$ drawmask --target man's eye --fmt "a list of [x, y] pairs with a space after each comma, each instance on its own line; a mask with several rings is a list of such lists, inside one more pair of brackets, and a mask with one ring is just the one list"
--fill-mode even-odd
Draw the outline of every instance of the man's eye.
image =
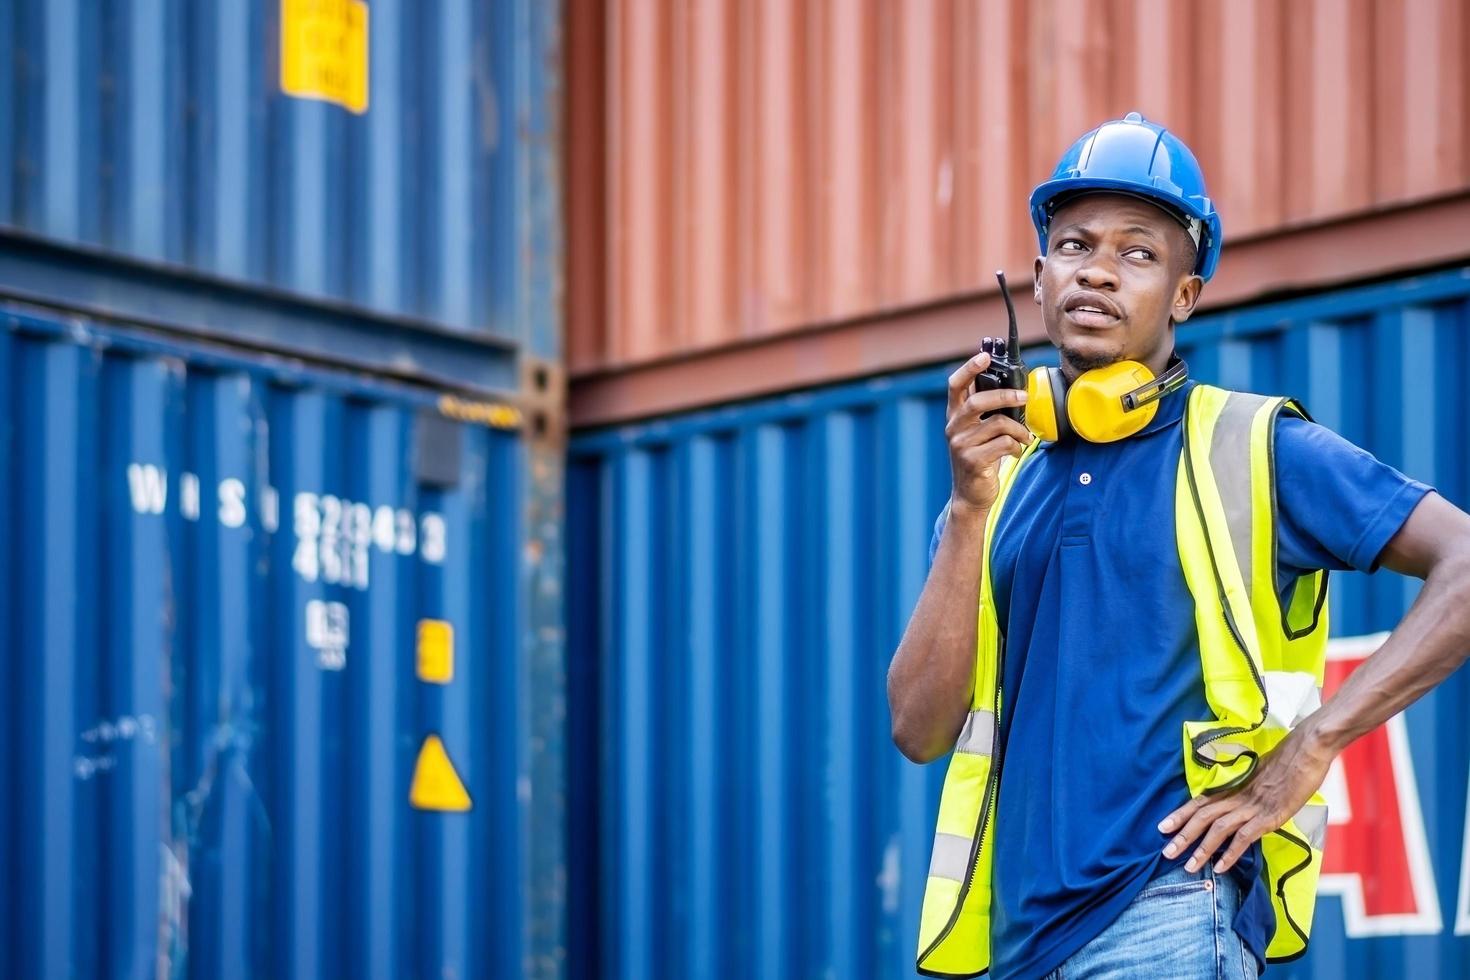
[[1083, 250], [1085, 246], [1080, 242], [1076, 240], [1063, 240], [1057, 244], [1057, 251], [1070, 251], [1074, 252]]
[[1126, 254], [1133, 257], [1137, 257], [1146, 260], [1151, 260], [1155, 258], [1154, 254], [1151, 250], [1140, 247], [1138, 248], [1130, 249]]

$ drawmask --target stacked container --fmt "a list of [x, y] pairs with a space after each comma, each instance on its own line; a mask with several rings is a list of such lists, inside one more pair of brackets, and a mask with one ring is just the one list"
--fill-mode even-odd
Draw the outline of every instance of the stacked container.
[[[910, 977], [942, 768], [910, 765], [889, 742], [885, 671], [927, 574], [926, 546], [950, 484], [943, 432], [945, 376], [1006, 322], [992, 272], [1004, 268], [1016, 292], [1029, 363], [1051, 356], [1027, 289], [1037, 247], [1025, 199], [1077, 135], [1135, 109], [1181, 135], [1199, 154], [1228, 242], [1199, 314], [1177, 334], [1195, 378], [1302, 399], [1321, 421], [1462, 505], [1470, 505], [1465, 396], [1470, 200], [1465, 7], [1457, 2], [1124, 3], [628, 2], [571, 4], [567, 153], [592, 178], [568, 185], [568, 329], [574, 430], [569, 487], [570, 588], [572, 741], [597, 748], [572, 757], [573, 958], [585, 976]], [[1311, 953], [1272, 977], [1460, 975], [1470, 969], [1470, 836], [1466, 680], [1460, 677], [1348, 750], [1328, 783], [1335, 807]], [[1329, 692], [1406, 612], [1419, 583], [1384, 574], [1335, 576]]]
[[277, 3], [97, 3], [21, 0], [0, 14], [0, 366], [0, 634], [8, 673], [0, 864], [15, 900], [0, 929], [0, 972], [13, 976], [370, 977], [556, 975], [562, 958], [559, 222], [556, 119], [560, 10], [534, 2], [287, 0]]

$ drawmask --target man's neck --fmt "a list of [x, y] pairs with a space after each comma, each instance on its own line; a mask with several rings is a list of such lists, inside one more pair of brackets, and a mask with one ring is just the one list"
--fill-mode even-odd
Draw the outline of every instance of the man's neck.
[[[1175, 354], [1173, 346], [1169, 345], [1160, 351], [1145, 358], [1139, 358], [1135, 359], [1149, 368], [1155, 377], [1162, 375], [1167, 369]], [[1061, 369], [1064, 377], [1069, 385], [1074, 382], [1082, 373], [1093, 368], [1079, 368], [1070, 361], [1064, 355], [1061, 359]], [[1120, 357], [1119, 361], [1129, 359]], [[1095, 365], [1094, 368], [1107, 365]]]

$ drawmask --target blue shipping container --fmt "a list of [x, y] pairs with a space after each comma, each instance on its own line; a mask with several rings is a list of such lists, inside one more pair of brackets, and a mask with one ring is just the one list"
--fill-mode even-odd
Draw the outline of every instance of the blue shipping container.
[[[887, 665], [926, 576], [930, 529], [950, 490], [943, 430], [946, 366], [581, 435], [569, 463], [570, 592], [569, 712], [570, 782], [573, 974], [624, 977], [910, 977], [942, 766], [912, 766], [891, 746], [884, 684]], [[1470, 395], [1470, 270], [1456, 270], [1203, 317], [1180, 332], [1179, 345], [1196, 377], [1233, 387], [1300, 396], [1322, 422], [1465, 507], [1470, 501]], [[1397, 720], [1351, 747], [1328, 781], [1335, 809], [1311, 952], [1272, 977], [1470, 976], [1470, 814], [1468, 810], [1470, 679], [1462, 672]], [[1418, 583], [1386, 574], [1334, 576], [1331, 688], [1397, 623], [1417, 593]]]
[[[525, 342], [537, 330], [553, 337], [557, 294], [555, 108], [559, 95], [559, 4], [457, 0], [270, 0], [266, 2], [19, 0], [0, 9], [0, 45], [7, 67], [0, 75], [0, 292], [127, 318], [161, 320], [191, 330], [213, 329], [290, 347], [307, 341], [237, 310], [266, 296], [308, 299], [342, 319], [355, 312], [444, 337], [436, 341], [470, 357], [478, 341]], [[286, 68], [303, 61], [305, 40], [338, 31], [362, 43], [361, 57], [314, 61], [317, 68], [362, 75], [364, 103], [285, 94]], [[138, 283], [159, 270], [178, 277], [140, 296]], [[53, 262], [35, 263], [38, 246], [63, 246]], [[411, 365], [401, 356], [383, 361], [400, 370]], [[541, 356], [554, 356], [549, 344], [531, 344]], [[337, 353], [365, 355], [340, 341]]]
[[84, 322], [3, 310], [0, 334], [0, 635], [6, 665], [5, 732], [10, 750], [0, 756], [0, 873], [12, 898], [0, 925], [0, 975], [22, 977], [461, 977], [522, 975], [535, 951], [526, 857], [532, 781], [522, 596], [524, 446], [519, 434], [443, 418], [432, 393], [108, 330]]

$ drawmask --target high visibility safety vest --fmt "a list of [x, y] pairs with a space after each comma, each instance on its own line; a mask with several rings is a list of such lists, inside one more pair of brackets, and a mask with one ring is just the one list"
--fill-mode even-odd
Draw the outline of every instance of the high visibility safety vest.
[[[1259, 759], [1320, 703], [1327, 638], [1327, 573], [1320, 571], [1298, 578], [1284, 607], [1276, 589], [1276, 503], [1273, 460], [1274, 426], [1281, 411], [1310, 418], [1297, 402], [1198, 385], [1189, 393], [1175, 495], [1176, 537], [1182, 570], [1193, 599], [1206, 698], [1215, 718], [1183, 723], [1183, 766], [1191, 795], [1235, 788], [1250, 777]], [[925, 976], [974, 977], [990, 968], [991, 854], [985, 845], [993, 833], [1000, 764], [996, 725], [1002, 705], [1004, 640], [998, 628], [988, 559], [981, 575], [974, 690], [970, 712], [955, 745], [944, 784], [921, 916], [917, 968]], [[1326, 802], [1317, 793], [1286, 825], [1262, 838], [1264, 874], [1274, 906], [1276, 925], [1266, 958], [1275, 963], [1299, 957], [1307, 948], [1327, 821]], [[1041, 442], [1034, 439], [1020, 459], [1006, 462], [985, 531], [988, 549], [1013, 480]]]

